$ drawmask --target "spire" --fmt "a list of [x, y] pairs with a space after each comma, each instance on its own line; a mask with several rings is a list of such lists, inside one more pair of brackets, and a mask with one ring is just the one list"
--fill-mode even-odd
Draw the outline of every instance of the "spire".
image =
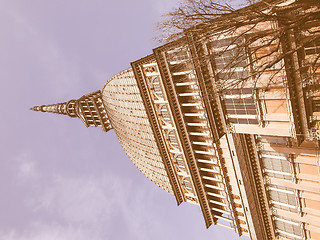
[[49, 105], [35, 106], [29, 109], [35, 111], [48, 112], [60, 114], [67, 115], [71, 117], [77, 117], [75, 109], [76, 101], [77, 100], [70, 100], [70, 101], [62, 103], [55, 104]]
[[77, 117], [81, 119], [87, 127], [92, 126], [101, 126], [104, 131], [106, 132], [112, 128], [105, 109], [102, 100], [101, 95], [101, 91], [97, 91], [83, 96], [77, 100], [71, 100], [67, 102], [49, 105], [35, 106], [29, 109], [34, 111], [49, 112], [60, 114], [67, 115], [74, 118]]

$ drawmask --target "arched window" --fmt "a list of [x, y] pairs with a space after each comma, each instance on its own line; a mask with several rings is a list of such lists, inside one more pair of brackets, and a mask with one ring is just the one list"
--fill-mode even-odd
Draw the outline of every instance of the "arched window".
[[169, 132], [168, 135], [168, 139], [170, 143], [173, 147], [178, 149], [179, 147], [176, 136], [175, 132], [173, 130]]
[[154, 78], [153, 76], [152, 83], [152, 89], [154, 92], [154, 93], [157, 97], [164, 98], [161, 86], [160, 85], [160, 78], [159, 76], [155, 76]]
[[186, 189], [191, 192], [194, 193], [193, 190], [193, 189], [190, 177], [186, 177], [183, 179], [183, 183]]
[[182, 170], [186, 170], [185, 163], [181, 154], [180, 154], [176, 156], [175, 159], [179, 168]]
[[166, 122], [171, 124], [171, 119], [169, 114], [168, 109], [166, 105], [162, 105], [160, 108], [160, 114], [163, 120]]

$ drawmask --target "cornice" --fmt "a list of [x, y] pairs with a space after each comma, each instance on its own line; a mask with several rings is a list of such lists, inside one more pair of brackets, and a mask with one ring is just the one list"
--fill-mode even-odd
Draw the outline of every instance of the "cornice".
[[189, 139], [185, 123], [182, 116], [182, 112], [179, 105], [176, 93], [173, 86], [173, 82], [169, 74], [165, 60], [163, 56], [162, 57], [162, 52], [169, 48], [176, 46], [182, 46], [181, 42], [186, 44], [185, 39], [181, 39], [179, 40], [165, 45], [154, 50], [154, 54], [159, 67], [160, 72], [168, 97], [168, 101], [173, 112], [173, 116], [182, 145], [185, 156], [190, 170], [190, 174], [195, 187], [196, 192], [199, 200], [200, 205], [205, 221], [207, 228], [211, 226], [214, 222], [214, 221], [205, 192], [204, 187], [202, 183], [201, 176], [197, 167], [196, 160], [194, 154], [192, 150], [191, 143]]
[[230, 202], [234, 219], [235, 224], [240, 236], [242, 234], [239, 220], [237, 217], [236, 209], [233, 198], [232, 193], [230, 182], [225, 164], [225, 161], [219, 140], [226, 132], [226, 125], [223, 117], [220, 110], [219, 104], [221, 105], [219, 97], [217, 95], [215, 86], [213, 81], [214, 79], [210, 78], [209, 70], [206, 62], [205, 61], [205, 55], [204, 50], [202, 45], [197, 47], [196, 46], [193, 34], [191, 32], [187, 34], [187, 38], [191, 53], [193, 62], [197, 76], [198, 82], [199, 82], [200, 92], [205, 106], [205, 110], [207, 113], [210, 129], [213, 137], [216, 144], [216, 148], [218, 153], [220, 166], [225, 182], [226, 189]]
[[247, 169], [249, 166], [249, 173], [251, 173], [251, 177], [254, 182], [255, 187], [251, 187], [251, 190], [256, 189], [254, 191], [258, 201], [257, 202], [259, 206], [256, 210], [261, 213], [263, 223], [261, 227], [263, 228], [266, 235], [265, 239], [274, 239], [275, 237], [271, 219], [269, 205], [268, 203], [264, 185], [259, 158], [257, 153], [257, 149], [254, 140], [253, 135], [245, 134], [241, 134], [242, 143], [245, 145], [242, 149], [246, 149], [249, 160], [249, 164], [247, 164]]
[[214, 81], [213, 77], [210, 77], [209, 66], [208, 67], [209, 62], [206, 62], [206, 57], [204, 52], [203, 45], [197, 47], [195, 42], [198, 40], [195, 40], [192, 32], [187, 34], [188, 44], [190, 48], [193, 63], [195, 67], [196, 72], [202, 98], [205, 105], [205, 108], [214, 138], [215, 142], [216, 142], [225, 134], [226, 130], [226, 124], [224, 120], [223, 114], [220, 101]]
[[216, 143], [216, 147], [219, 157], [220, 167], [225, 181], [225, 185], [228, 197], [229, 197], [230, 203], [232, 209], [233, 216], [237, 231], [240, 236], [242, 235], [242, 232], [239, 219], [237, 216], [238, 216], [236, 209], [234, 198], [232, 193], [232, 189], [229, 178], [225, 160], [223, 156], [223, 152], [219, 142]]
[[170, 159], [170, 155], [165, 143], [165, 141], [160, 129], [159, 121], [156, 115], [154, 106], [152, 103], [150, 93], [147, 88], [145, 80], [141, 72], [140, 67], [144, 63], [150, 62], [153, 58], [153, 54], [141, 59], [131, 63], [134, 73], [141, 95], [151, 126], [153, 132], [155, 137], [156, 142], [169, 178], [178, 206], [184, 201], [184, 196], [181, 188]]

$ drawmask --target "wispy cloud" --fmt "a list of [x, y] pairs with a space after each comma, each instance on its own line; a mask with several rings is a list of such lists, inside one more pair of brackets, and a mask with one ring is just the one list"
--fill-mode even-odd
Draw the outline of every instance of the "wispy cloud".
[[[54, 180], [52, 185], [44, 189], [40, 194], [29, 201], [29, 205], [37, 217], [30, 219], [28, 230], [23, 230], [13, 229], [0, 233], [0, 239], [13, 240], [62, 240], [66, 239], [71, 240], [93, 239], [98, 240], [114, 239], [114, 229], [111, 228], [119, 228], [119, 235], [132, 239], [147, 240], [154, 234], [149, 223], [155, 220], [150, 218], [148, 211], [146, 207], [152, 196], [148, 196], [148, 192], [143, 189], [132, 192], [132, 183], [128, 179], [110, 175], [108, 176], [103, 176], [82, 178], [58, 177]], [[46, 216], [53, 221], [43, 221], [42, 216]], [[109, 232], [113, 232], [111, 236]]]
[[23, 232], [18, 232], [15, 230], [11, 230], [7, 232], [0, 232], [0, 239], [3, 240], [83, 240], [92, 239], [91, 233], [90, 235], [83, 229], [79, 228], [75, 228], [70, 225], [62, 226], [64, 225], [54, 224], [46, 225], [42, 223], [38, 222], [33, 224], [33, 226], [30, 230]]
[[18, 181], [25, 181], [33, 179], [35, 179], [39, 174], [36, 169], [36, 165], [35, 167], [36, 162], [34, 160], [33, 161], [29, 152], [21, 152], [16, 158], [17, 173], [17, 177]]

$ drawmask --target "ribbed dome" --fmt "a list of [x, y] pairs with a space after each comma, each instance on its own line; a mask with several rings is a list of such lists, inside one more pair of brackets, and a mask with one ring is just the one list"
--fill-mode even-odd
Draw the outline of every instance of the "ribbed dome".
[[116, 75], [107, 81], [102, 91], [102, 96], [110, 122], [118, 138], [120, 143], [127, 154], [132, 161], [144, 175], [160, 187], [172, 194], [172, 189], [153, 134], [142, 99], [140, 95], [136, 80], [131, 68]]

